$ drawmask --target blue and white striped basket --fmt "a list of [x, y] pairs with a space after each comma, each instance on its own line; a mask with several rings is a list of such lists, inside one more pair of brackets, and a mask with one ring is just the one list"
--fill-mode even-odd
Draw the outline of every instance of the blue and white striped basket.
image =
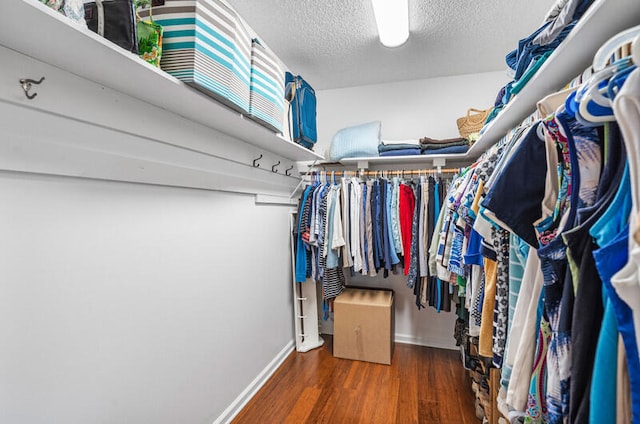
[[[250, 104], [251, 52], [251, 38], [248, 30], [233, 9], [221, 0], [165, 0], [165, 5], [153, 7], [153, 20], [164, 27], [163, 46], [161, 69], [223, 103], [242, 113], [248, 113]], [[142, 17], [148, 16], [148, 10], [139, 12]]]
[[261, 44], [259, 40], [255, 39], [252, 41], [251, 58], [250, 103], [249, 113], [251, 118], [275, 132], [282, 133], [285, 110], [284, 90], [285, 86], [285, 71], [284, 67], [276, 55], [266, 47]]

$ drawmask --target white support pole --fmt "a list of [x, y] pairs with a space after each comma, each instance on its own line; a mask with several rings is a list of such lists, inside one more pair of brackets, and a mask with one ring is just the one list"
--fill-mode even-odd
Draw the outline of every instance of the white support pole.
[[295, 276], [295, 240], [293, 234], [293, 229], [296, 223], [296, 213], [292, 212], [290, 219], [291, 241], [292, 273], [292, 285], [294, 300], [294, 314], [295, 332], [296, 350], [299, 352], [305, 352], [314, 349], [323, 345], [324, 341], [319, 334], [317, 294], [315, 281], [311, 279], [307, 279], [304, 283], [297, 283]]

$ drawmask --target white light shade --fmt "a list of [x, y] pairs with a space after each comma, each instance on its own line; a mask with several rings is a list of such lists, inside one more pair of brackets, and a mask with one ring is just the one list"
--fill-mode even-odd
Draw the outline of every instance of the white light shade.
[[380, 41], [385, 47], [396, 47], [401, 45], [409, 38], [409, 33], [408, 0], [372, 0], [375, 18], [377, 24]]

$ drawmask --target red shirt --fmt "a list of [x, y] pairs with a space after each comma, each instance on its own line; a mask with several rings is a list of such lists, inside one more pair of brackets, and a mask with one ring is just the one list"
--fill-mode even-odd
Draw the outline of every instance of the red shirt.
[[411, 258], [412, 230], [412, 224], [415, 206], [415, 196], [412, 188], [405, 184], [400, 184], [399, 209], [400, 229], [404, 255], [404, 275], [408, 275], [409, 271]]

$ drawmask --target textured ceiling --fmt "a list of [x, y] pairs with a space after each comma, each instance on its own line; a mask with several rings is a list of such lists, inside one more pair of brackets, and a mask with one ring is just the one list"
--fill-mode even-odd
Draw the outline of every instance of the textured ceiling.
[[410, 38], [403, 46], [393, 49], [383, 47], [378, 41], [372, 7], [369, 0], [227, 0], [294, 73], [300, 74], [316, 89], [329, 89], [386, 82], [505, 70], [504, 56], [517, 45], [518, 40], [528, 35], [540, 25], [553, 0], [496, 0], [488, 1], [466, 0], [409, 0], [410, 16]]

